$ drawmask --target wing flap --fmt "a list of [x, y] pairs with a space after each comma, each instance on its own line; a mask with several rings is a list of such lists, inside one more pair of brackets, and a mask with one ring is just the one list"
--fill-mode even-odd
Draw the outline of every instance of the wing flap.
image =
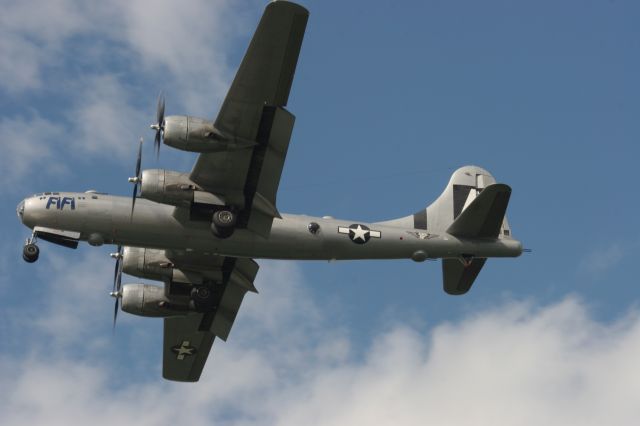
[[227, 262], [227, 266], [222, 270], [225, 275], [224, 282], [224, 289], [217, 308], [210, 318], [205, 317], [202, 324], [206, 327], [214, 334], [223, 340], [226, 341], [236, 317], [245, 294], [249, 291], [253, 292], [257, 292], [253, 283], [259, 267], [256, 262], [250, 259], [238, 258], [226, 258], [233, 260]]
[[269, 235], [274, 217], [281, 217], [276, 207], [276, 196], [294, 123], [295, 117], [283, 108], [265, 106], [260, 130], [258, 134], [258, 146], [254, 148], [248, 175], [245, 182], [244, 192], [245, 198], [244, 213], [240, 219], [239, 225], [255, 232], [265, 237]]

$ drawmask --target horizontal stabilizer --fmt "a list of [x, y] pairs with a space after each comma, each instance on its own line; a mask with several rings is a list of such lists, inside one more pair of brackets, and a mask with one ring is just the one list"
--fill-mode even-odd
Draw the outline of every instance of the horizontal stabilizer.
[[467, 293], [487, 260], [483, 258], [475, 259], [466, 265], [458, 259], [442, 259], [443, 287], [445, 292], [451, 295], [461, 295]]
[[447, 230], [447, 233], [458, 237], [473, 238], [494, 238], [498, 237], [505, 215], [511, 192], [511, 188], [507, 185], [503, 184], [494, 184], [486, 187], [476, 197], [462, 212], [454, 221]]

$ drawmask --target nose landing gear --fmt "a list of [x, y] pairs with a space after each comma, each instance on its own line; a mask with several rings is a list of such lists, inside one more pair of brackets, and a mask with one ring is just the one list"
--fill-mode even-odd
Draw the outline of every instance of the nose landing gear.
[[33, 234], [29, 239], [27, 239], [23, 248], [23, 258], [27, 263], [32, 263], [38, 260], [39, 254], [39, 248], [36, 244], [36, 238]]

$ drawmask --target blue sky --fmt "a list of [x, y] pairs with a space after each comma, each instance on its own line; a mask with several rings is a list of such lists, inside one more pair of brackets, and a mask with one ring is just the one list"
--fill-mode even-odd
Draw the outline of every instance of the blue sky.
[[[152, 424], [205, 421], [227, 424], [364, 424], [515, 424], [635, 424], [640, 404], [640, 381], [634, 367], [640, 355], [639, 283], [634, 268], [640, 242], [636, 214], [640, 206], [635, 187], [640, 115], [640, 5], [630, 1], [545, 1], [303, 2], [311, 14], [288, 107], [297, 117], [278, 197], [280, 211], [373, 221], [403, 216], [424, 207], [441, 192], [454, 169], [465, 164], [481, 165], [514, 189], [508, 213], [514, 236], [534, 251], [517, 259], [490, 260], [469, 294], [454, 298], [441, 291], [440, 263], [401, 261], [318, 262], [262, 262], [257, 284], [261, 294], [247, 296], [228, 342], [216, 342], [200, 383], [193, 385], [167, 383], [160, 378], [161, 321], [121, 314], [115, 337], [111, 332], [111, 284], [113, 264], [107, 247], [70, 250], [42, 242], [40, 262], [25, 265], [19, 252], [29, 231], [18, 222], [14, 208], [24, 196], [43, 191], [94, 189], [128, 195], [139, 135], [150, 141], [157, 93], [166, 91], [167, 113], [214, 117], [266, 3], [262, 1], [110, 1], [91, 3], [69, 0], [18, 2], [0, 1], [0, 158], [2, 202], [0, 304], [0, 424], [127, 423]], [[147, 143], [142, 167], [190, 170], [195, 157], [163, 146], [159, 163]]]

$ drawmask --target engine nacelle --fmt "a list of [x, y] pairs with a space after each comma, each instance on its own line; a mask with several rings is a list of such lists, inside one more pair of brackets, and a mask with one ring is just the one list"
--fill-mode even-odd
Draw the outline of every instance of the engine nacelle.
[[122, 260], [123, 264], [123, 271], [125, 274], [155, 280], [173, 279], [173, 264], [164, 254], [163, 250], [150, 249], [133, 247], [124, 247]]
[[156, 169], [143, 170], [141, 182], [141, 197], [164, 204], [176, 205], [188, 205], [194, 201], [194, 192], [200, 189], [194, 182], [189, 179], [188, 174], [168, 170]]
[[223, 136], [214, 126], [214, 122], [199, 118], [188, 116], [166, 116], [164, 123], [164, 143], [167, 145], [177, 149], [193, 152], [211, 152], [225, 150], [228, 146]]
[[[164, 250], [132, 247], [125, 246], [123, 252], [123, 272], [126, 274], [153, 280], [177, 282], [198, 285], [208, 281], [222, 282], [223, 278], [221, 270], [217, 268], [210, 270], [206, 270], [207, 266], [215, 265], [217, 257], [212, 255], [207, 255], [188, 253], [181, 255], [175, 255], [176, 261], [188, 269], [183, 270], [175, 267], [172, 261], [167, 258]], [[194, 271], [189, 269], [197, 269], [200, 271]], [[191, 265], [193, 268], [187, 268]]]
[[158, 286], [143, 284], [127, 284], [122, 287], [122, 311], [139, 316], [152, 317], [165, 317], [183, 315], [195, 310], [193, 303], [188, 299], [180, 301], [172, 299], [171, 300], [166, 296], [164, 288]]
[[196, 204], [208, 206], [224, 206], [226, 202], [219, 197], [203, 190], [196, 184], [190, 180], [187, 173], [181, 173], [173, 171], [160, 169], [142, 170], [141, 189], [141, 197], [153, 201], [164, 204], [188, 207], [195, 203]]
[[221, 296], [221, 288], [204, 285], [189, 285], [181, 284], [185, 290], [179, 295], [167, 295], [165, 288], [153, 285], [143, 284], [127, 284], [122, 287], [122, 311], [135, 315], [149, 317], [165, 317], [186, 315], [190, 312], [198, 312], [202, 313], [213, 312], [217, 309]]

